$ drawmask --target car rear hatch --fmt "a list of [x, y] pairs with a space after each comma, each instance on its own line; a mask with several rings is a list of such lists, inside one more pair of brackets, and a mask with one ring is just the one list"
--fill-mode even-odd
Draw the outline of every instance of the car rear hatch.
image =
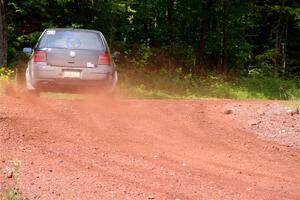
[[47, 61], [48, 65], [52, 66], [63, 67], [94, 67], [98, 65], [100, 55], [107, 54], [107, 51], [98, 33], [94, 32], [85, 31], [79, 30], [49, 30], [44, 33], [42, 40], [39, 45], [39, 49], [45, 51], [47, 55]]
[[46, 50], [47, 54], [47, 61], [48, 65], [53, 66], [62, 67], [66, 66], [67, 67], [93, 67], [97, 66], [99, 58], [99, 54], [100, 55], [106, 52], [105, 51], [97, 50], [80, 50], [60, 49], [53, 49], [49, 50]]

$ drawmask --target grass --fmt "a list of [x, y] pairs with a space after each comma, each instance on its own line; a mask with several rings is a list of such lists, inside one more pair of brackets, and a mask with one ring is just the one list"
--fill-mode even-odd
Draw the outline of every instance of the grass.
[[[212, 98], [235, 99], [274, 99], [289, 100], [293, 99], [295, 103], [300, 97], [300, 82], [296, 79], [287, 79], [275, 77], [262, 77], [258, 78], [252, 77], [226, 78], [223, 76], [215, 74], [211, 74], [204, 77], [195, 77], [190, 74], [184, 74], [180, 68], [174, 71], [168, 71], [164, 69], [157, 71], [152, 71], [141, 68], [132, 68], [119, 66], [119, 87], [124, 96], [131, 98], [146, 98], [169, 99], [195, 99]], [[82, 99], [82, 96], [77, 94], [61, 93], [43, 93], [42, 96], [53, 99]], [[4, 81], [0, 82], [0, 95], [4, 90]]]
[[13, 160], [11, 161], [12, 165], [13, 184], [12, 189], [6, 191], [2, 194], [0, 194], [0, 200], [21, 200], [23, 199], [19, 193], [18, 190], [17, 186], [18, 180], [19, 170], [21, 165], [21, 161], [17, 160]]
[[298, 100], [291, 100], [287, 103], [287, 107], [291, 108], [292, 109], [298, 109], [296, 108], [300, 109], [300, 99], [296, 99]]
[[13, 189], [12, 190], [4, 192], [4, 193], [2, 196], [0, 193], [0, 200], [22, 200], [22, 199], [17, 190]]
[[40, 96], [46, 97], [51, 99], [68, 100], [79, 100], [83, 99], [82, 95], [78, 94], [70, 93], [58, 93], [48, 92], [44, 92], [40, 94], [42, 95]]
[[194, 77], [190, 75], [183, 74], [182, 70], [177, 70], [174, 72], [169, 72], [165, 70], [161, 70], [156, 72], [152, 72], [145, 70], [139, 70], [120, 68], [119, 85], [121, 89], [127, 96], [137, 98], [160, 98], [183, 99], [219, 98], [234, 99], [280, 99], [284, 100], [300, 98], [300, 90], [297, 84], [297, 80], [269, 77], [262, 77], [258, 78], [250, 77], [241, 77], [237, 79], [227, 79], [223, 76], [214, 74], [208, 76], [204, 78]]

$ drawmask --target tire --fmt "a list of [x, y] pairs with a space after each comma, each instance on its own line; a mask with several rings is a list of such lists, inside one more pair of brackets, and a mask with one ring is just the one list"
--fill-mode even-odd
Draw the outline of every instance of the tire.
[[27, 68], [25, 73], [25, 77], [26, 85], [27, 90], [35, 90], [35, 89], [32, 84], [32, 81], [30, 76], [29, 69]]
[[112, 82], [109, 92], [114, 93], [115, 93], [118, 81], [118, 75], [117, 71], [115, 71], [112, 76]]
[[117, 90], [118, 76], [117, 71], [115, 71], [112, 76], [112, 79], [110, 83], [109, 82], [109, 87], [107, 88], [109, 88], [106, 94], [106, 95], [108, 98], [109, 99], [113, 101], [115, 101], [117, 98]]

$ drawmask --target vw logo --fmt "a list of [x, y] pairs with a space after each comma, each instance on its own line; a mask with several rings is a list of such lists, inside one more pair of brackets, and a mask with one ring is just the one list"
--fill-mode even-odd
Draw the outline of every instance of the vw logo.
[[70, 51], [70, 55], [71, 57], [75, 57], [76, 56], [76, 52], [72, 51]]

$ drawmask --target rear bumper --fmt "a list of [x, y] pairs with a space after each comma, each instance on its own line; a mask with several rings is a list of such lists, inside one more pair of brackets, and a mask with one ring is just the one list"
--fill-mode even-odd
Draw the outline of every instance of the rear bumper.
[[[36, 89], [47, 91], [66, 89], [79, 89], [83, 88], [90, 87], [102, 88], [109, 91], [114, 89], [116, 85], [117, 81], [117, 73], [112, 67], [108, 65], [104, 65], [100, 67], [90, 68], [61, 67], [54, 67], [46, 65], [41, 64], [37, 64], [33, 66], [30, 76], [32, 86]], [[73, 71], [80, 72], [80, 77], [74, 78], [68, 78], [64, 77], [64, 71]]]
[[50, 66], [42, 64], [34, 64], [32, 68], [33, 76], [34, 79], [65, 79], [64, 76], [64, 71], [68, 70], [69, 71], [79, 71], [81, 74], [80, 79], [83, 80], [102, 80], [106, 78], [109, 74], [113, 74], [114, 70], [110, 65], [102, 65], [98, 67], [92, 68], [88, 68], [68, 67], [58, 67]]

